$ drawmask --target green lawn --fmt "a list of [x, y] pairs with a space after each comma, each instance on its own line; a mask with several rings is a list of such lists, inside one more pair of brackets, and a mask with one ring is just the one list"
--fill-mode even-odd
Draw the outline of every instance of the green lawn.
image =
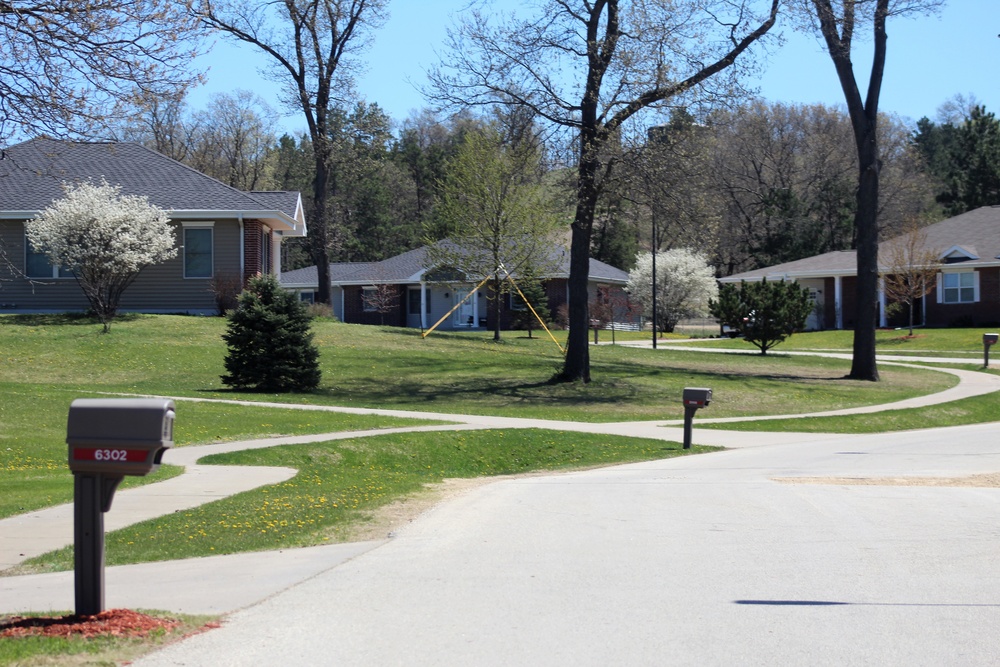
[[[684, 386], [711, 386], [714, 400], [705, 417], [747, 416], [825, 410], [896, 401], [953, 386], [955, 377], [930, 370], [883, 367], [883, 383], [845, 381], [849, 361], [780, 355], [721, 355], [669, 349], [656, 350], [604, 345], [591, 348], [593, 383], [549, 384], [562, 358], [552, 341], [509, 332], [499, 345], [486, 333], [435, 333], [423, 339], [415, 330], [339, 324], [325, 319], [313, 323], [324, 376], [319, 392], [302, 395], [268, 395], [232, 392], [221, 385], [224, 353], [222, 319], [172, 316], [132, 316], [116, 323], [109, 335], [101, 334], [99, 323], [56, 316], [1, 316], [0, 335], [4, 362], [0, 367], [0, 517], [70, 499], [72, 482], [66, 466], [65, 419], [71, 398], [113, 392], [403, 409], [443, 413], [488, 414], [599, 422], [682, 418], [680, 395]], [[554, 432], [506, 431], [392, 435], [228, 455], [226, 462], [293, 466], [301, 471], [293, 480], [109, 535], [109, 563], [302, 545], [345, 538], [380, 506], [448, 477], [479, 476], [660, 458], [681, 453], [677, 444]], [[281, 434], [326, 432], [416, 423], [408, 420], [180, 401], [176, 426], [177, 445]], [[37, 567], [67, 567], [66, 553], [39, 559]], [[835, 344], [825, 337], [816, 347]], [[987, 408], [977, 418], [990, 419]]]
[[98, 325], [53, 323], [53, 318], [0, 317], [0, 343], [8, 362], [0, 370], [0, 383], [25, 383], [55, 389], [162, 394], [208, 398], [217, 397], [350, 406], [591, 421], [610, 421], [681, 418], [683, 413], [679, 400], [683, 386], [712, 386], [715, 416], [769, 415], [793, 405], [803, 412], [893, 401], [951, 386], [953, 379], [942, 374], [886, 368], [884, 382], [876, 384], [843, 380], [850, 367], [847, 361], [751, 355], [725, 358], [681, 351], [637, 349], [621, 346], [592, 347], [592, 384], [548, 384], [561, 365], [561, 351], [547, 338], [528, 339], [520, 332], [507, 333], [500, 344], [493, 343], [488, 333], [434, 333], [423, 339], [417, 330], [315, 322], [316, 342], [320, 348], [323, 379], [319, 392], [307, 395], [239, 394], [225, 390], [220, 381], [225, 351], [221, 338], [223, 319], [141, 315], [116, 324], [109, 335], [100, 334]]
[[[208, 457], [202, 462], [235, 465], [281, 466], [299, 469], [298, 475], [286, 482], [241, 494], [110, 533], [106, 541], [108, 565], [307, 546], [352, 539], [380, 507], [449, 478], [467, 478], [597, 466], [623, 462], [660, 459], [713, 450], [704, 446], [683, 450], [680, 444], [656, 440], [530, 429], [513, 429], [384, 435], [323, 443], [269, 448]], [[73, 549], [69, 547], [28, 561], [19, 571], [36, 572], [73, 569]]]
[[[983, 358], [982, 336], [986, 329], [933, 329], [919, 328], [914, 330], [914, 336], [910, 337], [908, 329], [896, 330], [877, 330], [876, 335], [876, 353], [882, 354], [968, 358], [972, 361]], [[834, 351], [850, 353], [853, 345], [853, 330], [796, 333], [774, 348], [773, 353], [784, 351]], [[740, 339], [723, 338], [702, 341], [715, 346], [736, 349], [755, 349], [752, 345]]]

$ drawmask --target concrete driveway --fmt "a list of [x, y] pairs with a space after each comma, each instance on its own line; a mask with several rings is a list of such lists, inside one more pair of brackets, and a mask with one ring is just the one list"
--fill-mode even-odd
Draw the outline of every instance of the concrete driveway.
[[229, 617], [223, 627], [194, 637], [134, 663], [146, 667], [180, 665], [985, 665], [1000, 662], [1000, 488], [958, 487], [789, 483], [789, 477], [957, 477], [1000, 470], [1000, 426], [988, 425], [870, 436], [832, 436], [578, 473], [510, 479], [479, 487], [426, 513], [391, 540]]

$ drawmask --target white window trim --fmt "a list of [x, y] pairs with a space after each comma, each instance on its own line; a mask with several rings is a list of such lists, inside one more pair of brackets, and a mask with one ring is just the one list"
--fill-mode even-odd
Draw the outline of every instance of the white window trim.
[[[214, 231], [214, 221], [182, 221], [180, 224], [182, 228], [181, 240], [182, 258], [182, 272], [184, 280], [208, 280], [214, 278], [214, 250], [215, 246]], [[190, 229], [208, 229], [211, 233], [211, 256], [210, 265], [211, 269], [209, 275], [205, 276], [187, 276], [186, 244], [186, 231]]]
[[[980, 302], [980, 278], [979, 271], [973, 270], [966, 270], [964, 271], [947, 271], [938, 273], [937, 280], [936, 300], [938, 304], [949, 305], [956, 305], [974, 303]], [[973, 276], [973, 301], [964, 301], [960, 300], [951, 302], [945, 302], [945, 293], [944, 278], [945, 274], [950, 274], [957, 275], [971, 273]], [[959, 300], [961, 297], [961, 288], [959, 285]]]

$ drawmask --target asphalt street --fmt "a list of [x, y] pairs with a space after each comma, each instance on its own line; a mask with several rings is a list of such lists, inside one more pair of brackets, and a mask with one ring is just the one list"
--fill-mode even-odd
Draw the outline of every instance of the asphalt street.
[[837, 436], [568, 474], [519, 478], [488, 484], [434, 508], [391, 539], [229, 617], [222, 628], [201, 634], [136, 662], [136, 666], [293, 664], [300, 665], [983, 665], [1000, 662], [1000, 488], [794, 483], [803, 477], [957, 477], [1000, 470], [997, 424], [868, 436]]

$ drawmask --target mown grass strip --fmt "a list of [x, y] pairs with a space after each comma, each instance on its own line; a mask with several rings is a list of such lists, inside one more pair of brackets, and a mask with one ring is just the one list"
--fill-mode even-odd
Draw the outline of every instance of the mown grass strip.
[[[8, 383], [0, 383], [0, 518], [72, 500], [73, 479], [67, 465], [66, 423], [69, 404], [75, 398], [93, 395], [44, 385]], [[322, 433], [439, 423], [431, 420], [414, 420], [363, 415], [193, 402], [182, 402], [177, 405], [176, 446], [259, 438], [276, 435]], [[181, 472], [175, 466], [161, 466], [159, 471], [146, 478], [128, 478], [125, 487], [166, 479]]]
[[[294, 467], [300, 472], [289, 481], [125, 528], [106, 535], [107, 565], [175, 559], [249, 551], [271, 550], [350, 540], [358, 524], [369, 522], [380, 507], [418, 493], [445, 479], [516, 474], [544, 470], [561, 470], [665, 458], [713, 450], [702, 446], [683, 451], [679, 443], [623, 437], [529, 429], [396, 434], [307, 445], [285, 446], [206, 457], [204, 463]], [[73, 569], [72, 547], [27, 561], [18, 572]]]
[[892, 432], [953, 426], [1000, 421], [1000, 392], [927, 407], [885, 411], [872, 414], [864, 414], [833, 417], [819, 417], [753, 421], [722, 424], [700, 423], [697, 428], [710, 428], [741, 431], [772, 432], [833, 433], [858, 434]]

